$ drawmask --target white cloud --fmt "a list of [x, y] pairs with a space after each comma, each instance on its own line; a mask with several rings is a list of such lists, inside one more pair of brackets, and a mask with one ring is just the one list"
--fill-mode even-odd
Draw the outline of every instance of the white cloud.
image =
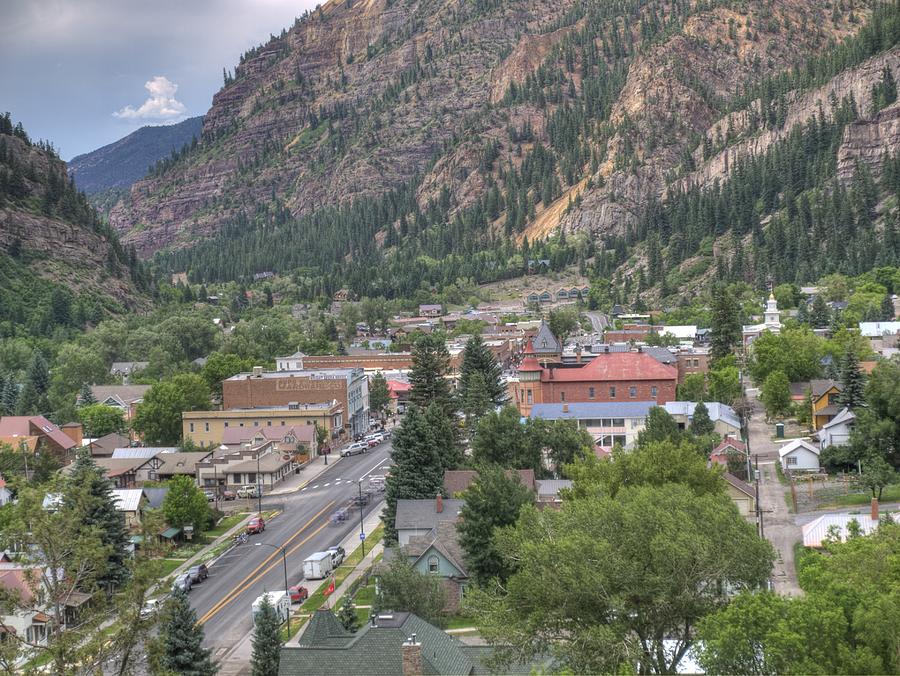
[[112, 114], [116, 117], [126, 119], [145, 119], [170, 120], [183, 116], [187, 111], [186, 106], [174, 97], [179, 86], [164, 76], [155, 76], [144, 85], [150, 94], [146, 101], [137, 109], [128, 105]]

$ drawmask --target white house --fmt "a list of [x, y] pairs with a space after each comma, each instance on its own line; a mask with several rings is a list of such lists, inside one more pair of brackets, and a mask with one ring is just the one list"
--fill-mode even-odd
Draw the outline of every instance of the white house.
[[781, 331], [782, 325], [780, 321], [780, 315], [774, 295], [770, 293], [764, 314], [764, 320], [761, 324], [749, 325], [744, 325], [742, 329], [743, 341], [744, 347], [748, 346], [765, 331], [777, 334]]
[[819, 430], [818, 435], [821, 451], [830, 446], [837, 446], [846, 445], [849, 440], [851, 430], [856, 418], [854, 413], [845, 407], [832, 420], [827, 423]]
[[877, 338], [886, 335], [891, 335], [900, 333], [900, 321], [885, 321], [883, 322], [860, 322], [859, 325], [860, 334], [864, 337], [869, 338]]
[[803, 471], [818, 471], [820, 467], [819, 462], [819, 455], [820, 451], [813, 445], [801, 439], [797, 439], [786, 444], [779, 449], [779, 454], [782, 470]]
[[12, 494], [10, 490], [7, 486], [5, 480], [0, 476], [0, 506], [6, 505], [8, 503], [12, 500]]

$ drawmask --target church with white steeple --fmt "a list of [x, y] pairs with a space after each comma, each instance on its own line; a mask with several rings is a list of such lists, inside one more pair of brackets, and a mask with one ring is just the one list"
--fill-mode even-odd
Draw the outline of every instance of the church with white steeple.
[[742, 331], [744, 348], [748, 346], [765, 331], [777, 334], [781, 331], [782, 325], [780, 321], [780, 315], [774, 295], [770, 292], [769, 298], [766, 304], [763, 323], [751, 325], [744, 325]]

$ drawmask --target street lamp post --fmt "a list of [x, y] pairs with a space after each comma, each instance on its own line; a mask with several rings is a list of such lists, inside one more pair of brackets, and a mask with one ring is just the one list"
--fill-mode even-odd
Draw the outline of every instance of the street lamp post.
[[[286, 552], [283, 546], [267, 543], [257, 542], [254, 546], [265, 546], [273, 548], [282, 553], [285, 591], [290, 599], [290, 591], [288, 586], [288, 582], [286, 562]], [[292, 611], [289, 611], [287, 619], [288, 636], [290, 639], [291, 629], [291, 625], [290, 620]]]
[[257, 450], [256, 456], [257, 468], [256, 480], [257, 488], [258, 514], [261, 515], [262, 513], [261, 505], [262, 487], [262, 482], [260, 470], [260, 453], [258, 448]]

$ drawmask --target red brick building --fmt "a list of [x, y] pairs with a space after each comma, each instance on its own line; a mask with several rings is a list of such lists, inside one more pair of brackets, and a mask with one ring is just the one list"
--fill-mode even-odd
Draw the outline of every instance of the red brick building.
[[533, 404], [566, 402], [654, 401], [659, 405], [676, 400], [677, 369], [663, 364], [651, 356], [640, 352], [627, 352], [602, 354], [585, 364], [550, 364], [542, 366], [527, 347], [525, 357], [519, 368], [519, 379], [511, 388], [514, 400], [521, 413], [528, 416]]

